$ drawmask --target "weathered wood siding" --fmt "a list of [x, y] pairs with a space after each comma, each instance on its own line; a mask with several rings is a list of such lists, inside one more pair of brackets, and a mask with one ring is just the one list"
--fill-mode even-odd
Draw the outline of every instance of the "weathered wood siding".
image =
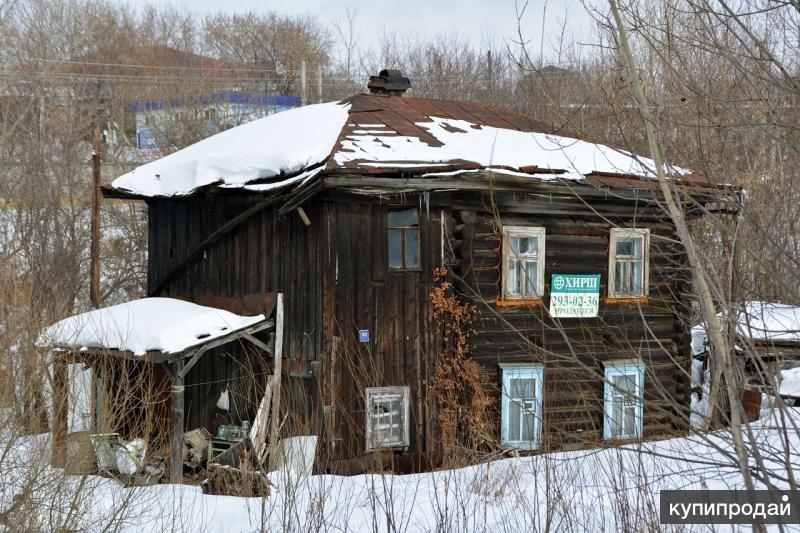
[[[689, 312], [685, 298], [690, 288], [685, 256], [674, 240], [674, 227], [653, 217], [615, 217], [610, 219], [593, 216], [591, 209], [573, 200], [571, 210], [584, 216], [536, 216], [536, 200], [522, 202], [518, 199], [500, 197], [495, 215], [480, 211], [481, 202], [468, 199], [454, 201], [456, 229], [453, 242], [458, 261], [455, 272], [462, 297], [475, 304], [478, 313], [472, 345], [472, 355], [481, 365], [487, 384], [498, 396], [498, 418], [502, 363], [532, 363], [544, 366], [544, 389], [542, 443], [543, 449], [602, 441], [603, 423], [603, 362], [640, 357], [645, 365], [644, 438], [663, 435], [685, 426], [686, 413], [676, 411], [676, 405], [688, 405], [689, 332], [684, 318]], [[546, 231], [545, 260], [545, 297], [542, 305], [507, 306], [497, 300], [501, 290], [501, 228], [505, 225], [543, 226]], [[650, 253], [649, 296], [645, 301], [611, 302], [606, 300], [608, 275], [609, 234], [611, 226], [632, 227], [651, 229]], [[568, 318], [557, 321], [549, 317], [550, 278], [554, 274], [601, 274], [601, 300], [598, 318]], [[634, 212], [631, 203], [616, 210], [613, 204], [595, 204], [590, 207], [609, 216], [614, 212]], [[554, 206], [546, 199], [539, 199], [541, 212], [548, 212]], [[560, 199], [558, 209], [570, 210], [568, 200]], [[637, 214], [645, 212], [640, 205]]]
[[[441, 264], [440, 210], [420, 208], [421, 270], [408, 272], [391, 271], [388, 267], [387, 214], [389, 208], [386, 204], [357, 198], [331, 198], [323, 204], [323, 229], [324, 235], [323, 258], [324, 330], [326, 366], [325, 371], [327, 396], [323, 400], [331, 412], [331, 436], [336, 444], [331, 457], [349, 458], [365, 454], [365, 387], [407, 385], [410, 389], [411, 430], [409, 452], [427, 451], [432, 407], [426, 385], [436, 354], [436, 332], [429, 301], [434, 269]], [[369, 329], [369, 343], [358, 342], [359, 329]], [[409, 207], [420, 207], [413, 197], [407, 199]]]
[[[305, 208], [312, 225], [307, 228], [295, 211], [279, 219], [275, 207], [267, 207], [242, 223], [211, 246], [164, 288], [162, 296], [187, 297], [199, 295], [232, 296], [269, 292], [285, 293], [284, 382], [283, 393], [286, 411], [297, 415], [290, 418], [286, 428], [312, 425], [312, 408], [316, 391], [312, 373], [319, 360], [321, 338], [322, 296], [321, 256], [320, 207], [312, 205]], [[149, 242], [148, 283], [150, 287], [158, 286], [177, 264], [219, 227], [263, 199], [260, 195], [200, 196], [186, 198], [149, 201]], [[213, 406], [220, 393], [233, 379], [242, 388], [242, 350], [234, 346], [221, 348], [204, 356], [187, 376], [187, 427], [194, 427], [204, 420], [211, 431], [221, 422]], [[252, 368], [263, 368], [267, 365], [251, 363]]]

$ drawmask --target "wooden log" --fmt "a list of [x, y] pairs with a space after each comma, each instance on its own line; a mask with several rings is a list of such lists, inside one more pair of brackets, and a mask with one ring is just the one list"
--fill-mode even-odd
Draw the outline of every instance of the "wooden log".
[[170, 443], [171, 447], [170, 460], [170, 483], [177, 484], [182, 483], [183, 471], [183, 445], [184, 423], [184, 379], [182, 373], [184, 362], [180, 360], [171, 364], [172, 370], [171, 404], [170, 411], [171, 415], [170, 424]]
[[61, 357], [56, 357], [52, 365], [53, 377], [53, 416], [51, 425], [52, 437], [52, 451], [51, 464], [55, 467], [64, 467], [66, 464], [66, 444], [68, 429], [67, 425], [68, 409], [68, 381], [67, 364], [65, 359]]

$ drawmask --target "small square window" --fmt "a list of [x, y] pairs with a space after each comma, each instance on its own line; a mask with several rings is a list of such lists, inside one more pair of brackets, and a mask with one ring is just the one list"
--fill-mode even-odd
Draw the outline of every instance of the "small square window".
[[501, 439], [502, 443], [515, 448], [530, 450], [535, 449], [539, 446], [542, 411], [542, 391], [543, 369], [539, 367], [514, 367], [503, 368], [502, 396], [501, 405], [502, 413]]
[[625, 362], [609, 362], [605, 368], [605, 388], [604, 401], [605, 405], [604, 438], [609, 439], [621, 440], [642, 438], [644, 366], [640, 361], [627, 361]]
[[519, 300], [540, 299], [544, 291], [544, 261], [545, 229], [540, 227], [503, 227], [502, 263], [503, 273], [503, 300]]
[[368, 451], [379, 449], [394, 448], [406, 448], [409, 444], [409, 388], [405, 386], [391, 387], [366, 388], [366, 447]]
[[388, 234], [388, 260], [389, 268], [395, 270], [417, 270], [421, 269], [419, 218], [418, 209], [414, 208], [400, 211], [389, 211], [387, 228]]
[[609, 270], [609, 280], [608, 297], [613, 298], [638, 298], [648, 294], [649, 256], [649, 229], [631, 229], [613, 228], [610, 235]]

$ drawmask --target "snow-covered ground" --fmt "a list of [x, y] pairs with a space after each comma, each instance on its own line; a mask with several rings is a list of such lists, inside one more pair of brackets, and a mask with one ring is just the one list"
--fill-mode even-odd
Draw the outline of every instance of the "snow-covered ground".
[[[658, 529], [658, 491], [665, 489], [743, 489], [742, 475], [735, 469], [727, 434], [720, 432], [615, 448], [553, 453], [530, 457], [506, 459], [460, 469], [413, 475], [365, 475], [350, 477], [320, 475], [298, 480], [272, 472], [273, 494], [266, 499], [203, 495], [199, 487], [166, 485], [126, 489], [111, 479], [69, 477], [58, 494], [43, 499], [41, 511], [47, 521], [74, 502], [77, 509], [74, 527], [96, 532], [105, 528], [138, 533], [168, 531], [341, 531], [358, 532], [381, 531], [636, 531]], [[787, 487], [787, 469], [781, 458], [788, 456], [793, 469], [798, 468], [800, 439], [795, 428], [783, 433], [781, 427], [798, 427], [800, 411], [790, 408], [783, 424], [778, 411], [772, 411], [771, 419], [751, 425], [758, 447], [778, 487]], [[0, 464], [0, 512], [6, 509], [36, 464], [49, 458], [48, 436], [42, 435], [18, 441]], [[45, 480], [59, 479], [60, 471], [44, 467], [36, 476], [41, 491], [46, 490]], [[709, 531], [711, 526], [687, 526], [686, 530]], [[730, 526], [719, 526], [720, 530], [732, 531]]]

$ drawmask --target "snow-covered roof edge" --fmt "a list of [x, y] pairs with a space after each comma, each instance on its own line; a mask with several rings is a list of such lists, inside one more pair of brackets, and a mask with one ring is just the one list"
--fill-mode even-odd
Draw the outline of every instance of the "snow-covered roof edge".
[[96, 310], [86, 312], [63, 319], [44, 329], [37, 340], [39, 347], [87, 351], [92, 349], [128, 352], [135, 356], [158, 352], [165, 355], [173, 355], [261, 324], [267, 327], [268, 323], [264, 314], [252, 316], [242, 316], [220, 309], [199, 305], [179, 299], [156, 297], [136, 300]]

